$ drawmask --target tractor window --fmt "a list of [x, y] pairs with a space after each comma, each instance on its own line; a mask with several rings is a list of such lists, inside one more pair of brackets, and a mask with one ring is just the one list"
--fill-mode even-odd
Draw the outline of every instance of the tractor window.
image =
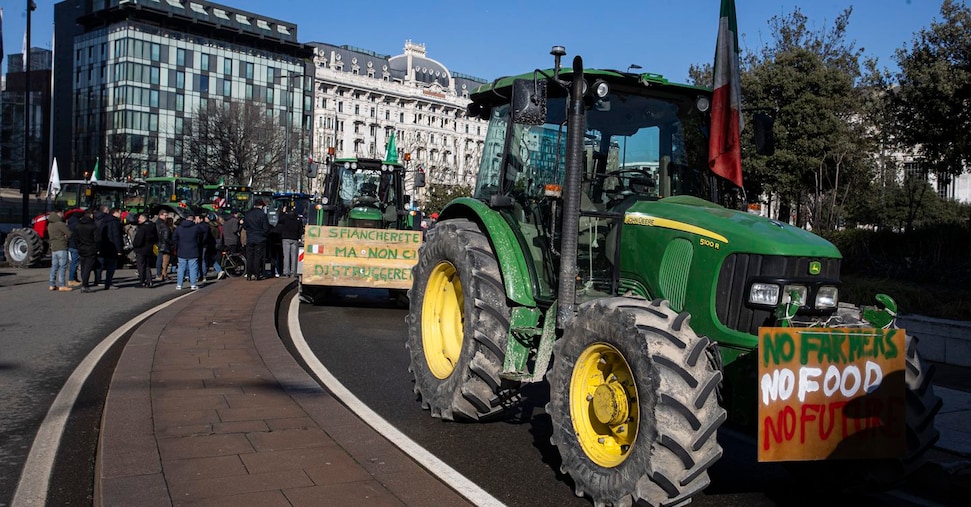
[[[677, 195], [691, 195], [711, 199], [711, 176], [707, 166], [707, 143], [702, 118], [691, 105], [692, 96], [666, 98], [620, 93], [613, 93], [594, 103], [586, 111], [587, 127], [584, 136], [584, 192], [596, 208], [602, 208], [631, 196], [644, 199], [653, 199]], [[509, 125], [509, 106], [494, 107], [479, 172], [476, 198], [487, 198], [498, 192], [528, 198], [540, 198], [547, 183], [562, 184], [565, 171], [566, 145], [566, 98], [551, 98], [547, 105], [547, 121], [543, 126]], [[514, 129], [508, 154], [501, 153], [508, 128]], [[500, 181], [500, 168], [505, 168], [505, 181]]]

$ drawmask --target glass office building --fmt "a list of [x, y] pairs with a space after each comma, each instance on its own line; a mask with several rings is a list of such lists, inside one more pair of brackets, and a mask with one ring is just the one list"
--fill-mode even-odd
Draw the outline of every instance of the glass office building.
[[309, 134], [312, 120], [312, 72], [307, 72], [314, 50], [297, 42], [297, 25], [209, 2], [176, 0], [96, 0], [88, 2], [65, 1], [55, 5], [55, 29], [54, 154], [63, 170], [77, 177], [91, 171], [97, 162], [115, 178], [138, 178], [150, 176], [194, 176], [191, 161], [183, 144], [194, 115], [207, 107], [243, 101], [260, 104], [276, 125], [298, 132], [293, 141], [294, 165], [311, 153]]

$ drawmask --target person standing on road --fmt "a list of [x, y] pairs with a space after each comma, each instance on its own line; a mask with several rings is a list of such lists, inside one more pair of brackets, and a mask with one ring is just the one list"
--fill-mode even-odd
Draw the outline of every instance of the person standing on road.
[[68, 255], [68, 244], [71, 233], [63, 219], [63, 212], [58, 209], [49, 214], [47, 231], [52, 258], [49, 280], [50, 282], [49, 291], [72, 291], [73, 289], [67, 285], [69, 260]]
[[122, 236], [124, 234], [121, 219], [121, 209], [114, 208], [102, 218], [100, 225], [100, 242], [99, 251], [103, 260], [104, 276], [104, 286], [105, 290], [119, 288], [113, 282], [114, 274], [118, 266], [119, 258], [123, 255], [124, 247]]
[[156, 260], [156, 280], [161, 281], [165, 279], [166, 274], [163, 270], [164, 256], [170, 252], [169, 244], [171, 237], [171, 230], [166, 223], [169, 216], [168, 211], [163, 209], [159, 211], [154, 221], [156, 228], [156, 234], [158, 238], [157, 247], [158, 252]]
[[239, 219], [239, 214], [238, 210], [233, 210], [231, 214], [226, 217], [221, 228], [221, 236], [224, 249], [228, 254], [240, 253], [240, 237], [241, 223]]
[[263, 200], [257, 200], [254, 208], [246, 212], [243, 219], [243, 227], [246, 237], [245, 249], [246, 253], [246, 260], [247, 280], [261, 279], [263, 276], [266, 245], [271, 226], [264, 210], [265, 204]]
[[68, 285], [73, 287], [80, 286], [79, 275], [78, 271], [80, 263], [80, 254], [78, 250], [76, 239], [76, 230], [80, 217], [83, 216], [83, 212], [75, 212], [70, 214], [66, 222], [71, 235], [68, 241], [68, 250], [70, 267], [69, 268]]
[[153, 287], [151, 268], [155, 261], [154, 251], [158, 241], [158, 236], [156, 224], [148, 220], [148, 216], [144, 213], [140, 213], [137, 218], [138, 222], [138, 226], [132, 243], [136, 256], [136, 264], [140, 286], [147, 288]]
[[303, 233], [303, 224], [292, 208], [284, 206], [281, 210], [277, 226], [282, 242], [282, 275], [286, 277], [291, 277], [296, 271], [296, 266], [300, 239]]
[[78, 223], [76, 237], [80, 259], [80, 270], [81, 292], [84, 293], [92, 292], [89, 283], [91, 273], [94, 269], [98, 254], [98, 247], [99, 243], [97, 233], [98, 228], [94, 220], [94, 213], [90, 210], [86, 210]]
[[173, 243], [176, 249], [178, 261], [176, 289], [181, 291], [187, 268], [190, 284], [191, 290], [198, 290], [199, 270], [199, 257], [201, 250], [201, 242], [200, 231], [194, 219], [194, 215], [190, 215], [181, 220], [173, 233]]

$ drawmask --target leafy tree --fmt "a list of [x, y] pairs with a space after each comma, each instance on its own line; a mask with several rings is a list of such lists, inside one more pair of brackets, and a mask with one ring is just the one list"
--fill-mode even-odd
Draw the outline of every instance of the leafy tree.
[[971, 164], [971, 9], [966, 5], [950, 0], [944, 0], [941, 9], [943, 21], [931, 23], [930, 27], [917, 33], [908, 48], [897, 50], [896, 57], [900, 70], [896, 77], [899, 85], [890, 91], [891, 104], [896, 122], [890, 126], [900, 143], [913, 149], [921, 161], [923, 167], [945, 182], [967, 170]]
[[807, 18], [797, 7], [790, 15], [770, 19], [769, 28], [774, 37], [756, 52], [745, 54], [742, 77], [743, 109], [773, 111], [775, 116], [776, 153], [769, 157], [756, 157], [750, 139], [743, 137], [743, 154], [746, 158], [746, 189], [751, 196], [765, 192], [779, 196], [780, 217], [788, 219], [790, 209], [796, 208], [798, 225], [809, 222], [817, 229], [835, 228], [844, 207], [870, 180], [873, 166], [867, 158], [871, 143], [862, 116], [866, 96], [856, 85], [861, 76], [860, 61], [861, 51], [845, 38], [852, 9], [847, 9], [835, 19], [828, 31], [811, 31], [807, 25]]
[[257, 187], [276, 188], [282, 180], [288, 149], [290, 153], [289, 161], [295, 163], [292, 177], [299, 177], [299, 131], [294, 130], [288, 134], [285, 128], [278, 124], [278, 118], [268, 113], [265, 107], [253, 102], [234, 101], [227, 103], [211, 103], [198, 108], [186, 133], [183, 156], [193, 171], [206, 181], [215, 182], [221, 179], [227, 184], [244, 185], [251, 183]]
[[470, 197], [473, 193], [473, 189], [471, 185], [450, 185], [438, 183], [433, 183], [428, 186], [425, 201], [423, 208], [425, 214], [429, 215], [434, 212], [440, 212], [450, 202], [454, 199], [460, 197]]

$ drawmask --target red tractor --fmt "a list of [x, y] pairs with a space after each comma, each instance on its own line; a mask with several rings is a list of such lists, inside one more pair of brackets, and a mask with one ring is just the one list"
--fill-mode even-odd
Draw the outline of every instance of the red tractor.
[[[61, 181], [61, 190], [54, 199], [54, 208], [65, 209], [65, 220], [74, 214], [90, 208], [94, 209], [103, 205], [125, 209], [124, 205], [132, 187], [129, 183], [74, 180]], [[49, 247], [46, 237], [47, 221], [47, 213], [40, 213], [31, 220], [31, 227], [13, 229], [6, 237], [4, 244], [4, 255], [11, 266], [23, 268], [36, 266], [48, 255]]]

